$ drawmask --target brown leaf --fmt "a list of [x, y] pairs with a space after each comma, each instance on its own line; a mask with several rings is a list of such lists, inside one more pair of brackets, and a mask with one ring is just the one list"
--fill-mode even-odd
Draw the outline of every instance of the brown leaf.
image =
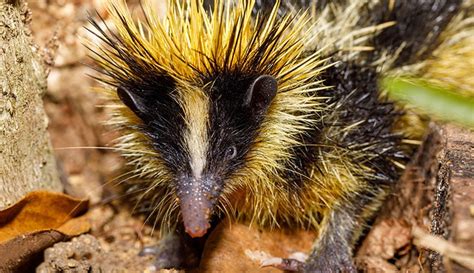
[[[7, 241], [21, 235], [39, 231], [54, 229], [71, 236], [80, 234], [88, 230], [81, 232], [77, 230], [71, 229], [70, 225], [65, 224], [71, 219], [85, 212], [88, 206], [88, 201], [75, 199], [64, 194], [38, 191], [30, 193], [15, 204], [1, 211], [0, 212], [0, 243]], [[84, 229], [86, 226], [82, 226]]]
[[315, 232], [304, 231], [300, 230], [267, 230], [264, 232], [254, 227], [239, 223], [234, 223], [224, 222], [217, 227], [211, 234], [206, 244], [201, 263], [201, 268], [190, 272], [196, 273], [207, 272], [224, 272], [228, 273], [247, 272], [278, 273], [283, 271], [272, 267], [260, 268], [262, 262], [255, 258], [255, 254], [261, 254], [267, 257], [288, 257], [297, 252], [309, 252], [316, 236]]
[[90, 225], [85, 217], [77, 217], [85, 212], [88, 207], [88, 201], [76, 199], [63, 194], [39, 191], [30, 193], [13, 205], [1, 211], [0, 212], [0, 272], [11, 272], [20, 271], [26, 267], [41, 255], [42, 251], [55, 243], [86, 232], [90, 229]]
[[67, 236], [55, 230], [50, 230], [48, 231], [42, 231], [22, 236], [17, 237], [1, 244], [0, 247], [0, 272], [25, 272], [29, 268], [34, 268], [34, 264], [41, 258], [43, 250], [60, 241], [65, 240]]

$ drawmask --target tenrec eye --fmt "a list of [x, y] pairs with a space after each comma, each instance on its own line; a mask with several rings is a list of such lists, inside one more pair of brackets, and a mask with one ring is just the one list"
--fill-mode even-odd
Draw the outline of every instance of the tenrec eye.
[[231, 159], [235, 158], [237, 154], [237, 150], [235, 146], [232, 146], [228, 148], [226, 152], [226, 157], [227, 159]]

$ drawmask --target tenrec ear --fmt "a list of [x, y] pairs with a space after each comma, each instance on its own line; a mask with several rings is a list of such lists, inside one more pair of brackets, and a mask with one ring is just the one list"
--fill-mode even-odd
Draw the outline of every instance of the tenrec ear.
[[140, 117], [146, 112], [145, 105], [143, 101], [143, 98], [138, 95], [131, 90], [125, 87], [121, 86], [120, 85], [117, 89], [117, 94], [121, 101], [129, 108], [139, 117]]
[[255, 113], [261, 113], [265, 112], [271, 103], [277, 92], [278, 88], [277, 80], [273, 76], [267, 75], [263, 75], [255, 79], [248, 89], [244, 101], [244, 106], [250, 107]]

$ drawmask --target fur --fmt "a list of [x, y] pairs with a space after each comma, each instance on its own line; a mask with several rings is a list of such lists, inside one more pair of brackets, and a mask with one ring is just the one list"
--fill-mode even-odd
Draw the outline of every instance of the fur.
[[[408, 109], [389, 101], [377, 82], [381, 75], [412, 75], [467, 90], [474, 90], [474, 82], [469, 73], [469, 63], [451, 73], [449, 68], [462, 57], [472, 60], [472, 39], [474, 32], [472, 0], [432, 1], [363, 0], [359, 1], [290, 1], [282, 4], [272, 1], [220, 1], [203, 5], [198, 0], [169, 2], [166, 18], [160, 19], [150, 0], [143, 3], [144, 20], [135, 20], [123, 0], [107, 3], [114, 29], [95, 21], [91, 21], [94, 32], [107, 47], [89, 44], [102, 75], [98, 79], [107, 85], [105, 91], [114, 110], [112, 124], [124, 132], [117, 145], [134, 169], [134, 180], [127, 186], [136, 198], [137, 202], [164, 231], [172, 230], [180, 221], [179, 201], [183, 193], [179, 184], [182, 176], [192, 174], [193, 179], [204, 177], [203, 187], [216, 187], [213, 215], [232, 217], [265, 227], [295, 226], [318, 229], [323, 234], [315, 246], [312, 256], [317, 257], [320, 250], [338, 247], [345, 253], [350, 253], [366, 222], [379, 207], [389, 188], [397, 181], [416, 146], [411, 144], [420, 139], [424, 129], [423, 120]], [[277, 81], [278, 91], [268, 107], [261, 111], [246, 107], [249, 91], [260, 75], [268, 75]], [[342, 255], [339, 262], [346, 263], [347, 257]], [[186, 190], [195, 190], [193, 181]], [[342, 246], [333, 246], [334, 242], [340, 242]]]

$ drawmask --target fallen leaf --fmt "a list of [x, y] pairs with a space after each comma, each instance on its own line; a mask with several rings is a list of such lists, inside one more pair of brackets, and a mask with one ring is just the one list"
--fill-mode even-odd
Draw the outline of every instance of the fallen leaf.
[[18, 236], [34, 232], [53, 229], [72, 236], [77, 235], [85, 231], [79, 231], [67, 224], [68, 221], [84, 213], [87, 209], [89, 201], [76, 199], [64, 194], [58, 193], [38, 191], [30, 193], [13, 205], [1, 211], [0, 212], [0, 244]]
[[51, 230], [49, 231], [41, 231], [30, 234], [17, 237], [1, 244], [0, 247], [0, 272], [8, 273], [11, 272], [29, 272], [28, 269], [34, 268], [34, 265], [41, 259], [43, 250], [58, 242], [65, 240], [67, 236], [55, 230]]
[[240, 223], [231, 223], [224, 221], [211, 233], [204, 249], [203, 257], [200, 269], [191, 271], [192, 273], [211, 272], [241, 273], [246, 272], [273, 273], [281, 273], [282, 271], [278, 269], [270, 267], [261, 268], [262, 262], [268, 258], [273, 257], [278, 257], [282, 258], [293, 257], [293, 254], [303, 252], [308, 253], [310, 250], [316, 236], [315, 232], [299, 230], [263, 230]]
[[77, 217], [84, 213], [88, 207], [88, 201], [76, 199], [64, 194], [42, 191], [30, 193], [13, 205], [5, 209], [0, 211], [0, 272], [21, 272], [37, 259], [41, 257], [42, 251], [55, 243], [86, 232], [90, 229], [89, 223], [85, 217]]

